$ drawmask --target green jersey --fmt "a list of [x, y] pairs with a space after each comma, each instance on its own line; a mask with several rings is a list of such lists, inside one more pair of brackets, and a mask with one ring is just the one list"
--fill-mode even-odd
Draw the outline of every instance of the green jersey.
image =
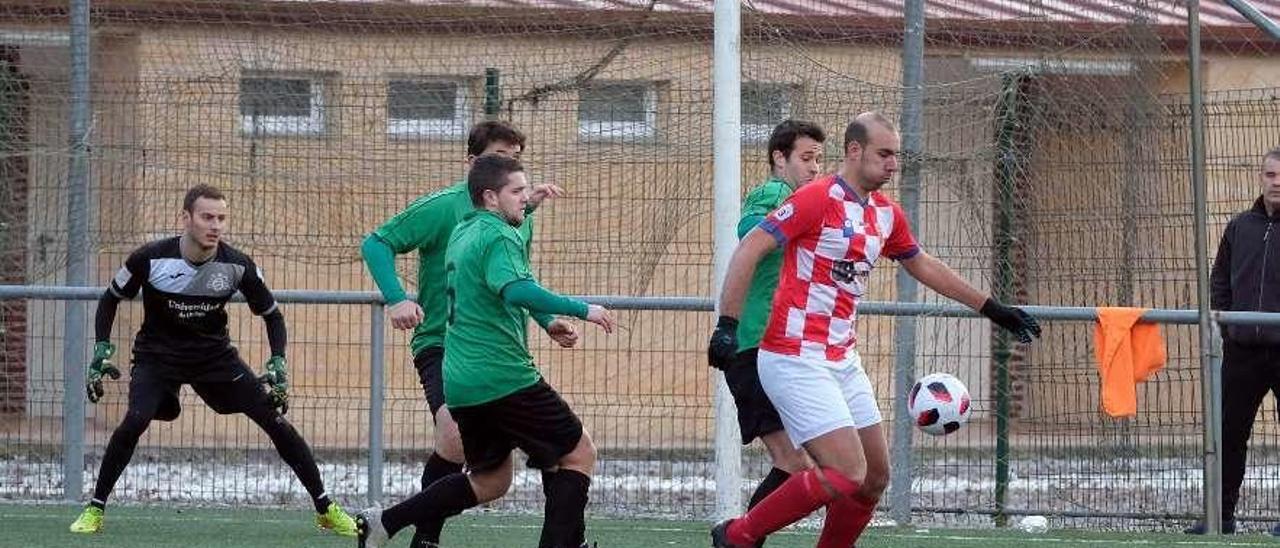
[[524, 239], [519, 232], [496, 213], [481, 209], [468, 214], [453, 233], [445, 253], [447, 287], [444, 291], [448, 300], [447, 311], [448, 325], [445, 338], [446, 349], [443, 366], [445, 400], [450, 407], [473, 406], [493, 401], [534, 384], [541, 378], [526, 344], [528, 313], [524, 308], [508, 303], [503, 299], [502, 292], [507, 285], [523, 280], [533, 280]]
[[[466, 181], [461, 181], [416, 200], [373, 232], [398, 255], [417, 249], [419, 257], [417, 300], [424, 313], [424, 319], [415, 329], [411, 342], [411, 350], [414, 356], [427, 347], [444, 345], [447, 305], [445, 294], [445, 255], [450, 236], [463, 217], [476, 209], [470, 200]], [[519, 230], [527, 254], [532, 235], [532, 218], [528, 214]]]
[[[737, 333], [740, 351], [757, 348], [764, 333], [771, 311], [773, 297], [777, 287], [783, 255], [781, 249], [775, 249], [761, 259], [757, 266], [744, 302]], [[750, 191], [744, 200], [738, 230], [740, 240], [753, 229], [771, 212], [779, 206], [792, 194], [793, 190], [785, 181], [776, 177], [771, 177]]]

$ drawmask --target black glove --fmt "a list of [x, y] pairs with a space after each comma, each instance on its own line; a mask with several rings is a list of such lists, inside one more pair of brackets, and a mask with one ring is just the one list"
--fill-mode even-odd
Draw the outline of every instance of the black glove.
[[1030, 343], [1035, 338], [1039, 338], [1041, 334], [1041, 328], [1036, 320], [1023, 310], [1019, 308], [1002, 304], [992, 298], [988, 298], [980, 310], [981, 314], [989, 319], [994, 323], [1013, 333], [1021, 343]]
[[732, 317], [721, 315], [710, 339], [708, 349], [709, 365], [723, 371], [732, 364], [738, 349], [737, 329], [739, 321]]

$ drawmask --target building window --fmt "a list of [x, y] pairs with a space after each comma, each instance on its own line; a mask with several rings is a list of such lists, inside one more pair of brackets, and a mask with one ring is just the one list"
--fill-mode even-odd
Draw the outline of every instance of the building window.
[[323, 83], [318, 77], [249, 74], [241, 78], [239, 106], [243, 130], [246, 134], [259, 135], [318, 135], [325, 131], [325, 108], [323, 98]]
[[429, 136], [462, 137], [467, 134], [470, 116], [466, 81], [439, 79], [394, 79], [389, 82], [387, 88], [387, 104], [388, 134], [403, 136]]
[[579, 92], [579, 136], [588, 139], [651, 139], [656, 136], [657, 94], [653, 84], [645, 82], [596, 82], [583, 87]]
[[741, 129], [744, 142], [761, 143], [767, 142], [775, 126], [792, 116], [792, 99], [796, 91], [793, 85], [787, 84], [752, 82], [744, 82], [741, 89], [741, 108], [742, 124]]

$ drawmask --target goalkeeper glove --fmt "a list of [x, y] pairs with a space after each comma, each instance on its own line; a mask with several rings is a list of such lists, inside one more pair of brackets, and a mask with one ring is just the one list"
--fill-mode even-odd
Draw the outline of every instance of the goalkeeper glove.
[[271, 405], [278, 410], [282, 415], [288, 412], [288, 380], [286, 359], [282, 356], [272, 356], [265, 365], [265, 373], [258, 379], [269, 386], [268, 398]]
[[1041, 328], [1037, 321], [1021, 308], [1001, 304], [993, 298], [988, 298], [980, 310], [981, 314], [989, 319], [994, 323], [1013, 333], [1018, 340], [1023, 343], [1030, 343], [1033, 339], [1041, 337]]
[[739, 323], [737, 319], [721, 315], [709, 341], [708, 352], [709, 365], [723, 371], [731, 365], [738, 350], [737, 328]]
[[87, 369], [86, 380], [86, 390], [88, 399], [92, 403], [97, 403], [104, 394], [102, 380], [105, 375], [116, 381], [122, 375], [109, 359], [114, 355], [116, 348], [113, 344], [107, 341], [97, 341], [94, 346], [93, 358]]

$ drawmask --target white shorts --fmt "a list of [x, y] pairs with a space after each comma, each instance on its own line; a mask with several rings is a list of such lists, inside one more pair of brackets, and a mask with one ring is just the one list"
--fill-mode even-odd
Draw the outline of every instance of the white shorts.
[[762, 386], [779, 413], [786, 432], [794, 445], [799, 448], [804, 443], [837, 429], [850, 426], [860, 429], [879, 424], [882, 418], [871, 383], [861, 365], [860, 356], [852, 350], [847, 365], [837, 368], [825, 363], [759, 350], [758, 355], [758, 372]]

